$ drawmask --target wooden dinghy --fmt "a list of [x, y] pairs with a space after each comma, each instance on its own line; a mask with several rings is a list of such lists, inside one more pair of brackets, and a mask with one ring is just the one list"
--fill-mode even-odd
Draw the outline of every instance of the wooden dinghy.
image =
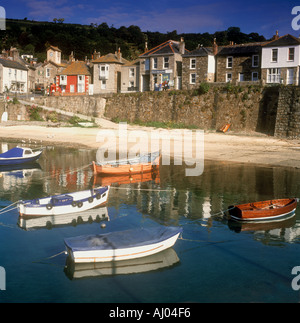
[[29, 148], [17, 147], [15, 147], [1, 154], [0, 155], [0, 166], [6, 166], [17, 165], [21, 164], [28, 163], [35, 161], [41, 156], [43, 150], [41, 149], [40, 149], [36, 151]]
[[153, 171], [159, 167], [160, 157], [160, 152], [154, 152], [156, 153], [151, 153], [135, 157], [136, 158], [118, 160], [112, 162], [98, 163], [94, 161], [92, 163], [92, 169], [95, 176], [96, 174], [103, 175], [118, 175], [135, 174], [149, 172]]
[[181, 228], [175, 227], [156, 227], [147, 229], [143, 228], [115, 232], [111, 232], [103, 234], [81, 236], [65, 239], [65, 245], [70, 258], [76, 263], [99, 262], [107, 262], [133, 259], [152, 255], [169, 248], [173, 246], [182, 230]]
[[285, 219], [295, 212], [297, 204], [297, 200], [294, 198], [288, 198], [284, 199], [277, 199], [244, 204], [238, 205], [229, 206], [229, 214], [232, 219], [240, 221], [280, 221]]
[[52, 215], [56, 215], [80, 212], [95, 208], [105, 204], [108, 198], [109, 186], [105, 186], [82, 191], [64, 194], [50, 196], [50, 197], [41, 198], [30, 200], [20, 201], [17, 205], [20, 215], [21, 216], [33, 216]]

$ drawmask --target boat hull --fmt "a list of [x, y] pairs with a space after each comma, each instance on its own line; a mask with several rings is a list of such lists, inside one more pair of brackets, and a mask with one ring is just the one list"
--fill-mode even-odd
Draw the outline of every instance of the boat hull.
[[[79, 192], [72, 193], [60, 195], [56, 195], [45, 198], [38, 199], [26, 201], [20, 201], [17, 206], [21, 217], [41, 216], [50, 215], [57, 215], [80, 212], [95, 208], [100, 206], [104, 206], [107, 201], [109, 190], [109, 186], [91, 190], [87, 190]], [[66, 202], [59, 202], [64, 198], [69, 200]]]
[[40, 151], [36, 153], [35, 152], [33, 156], [29, 157], [8, 158], [0, 158], [0, 166], [21, 165], [19, 164], [29, 163], [33, 162], [39, 159], [42, 153], [42, 151]]
[[150, 159], [146, 161], [143, 155], [139, 158], [132, 159], [132, 162], [126, 160], [122, 163], [123, 162], [115, 163], [98, 164], [93, 161], [91, 166], [93, 171], [94, 175], [108, 175], [112, 176], [117, 175], [123, 175], [140, 174], [153, 171], [158, 169], [160, 162], [160, 155], [156, 153], [152, 155], [149, 153], [149, 157], [154, 156], [153, 160]]
[[229, 213], [230, 217], [234, 220], [241, 221], [277, 221], [281, 221], [291, 216], [295, 212], [297, 205], [297, 200], [293, 198], [294, 199], [284, 199], [270, 200], [258, 202], [244, 204], [231, 206], [229, 208]]
[[[115, 244], [109, 242], [110, 248], [106, 247], [102, 249], [92, 248], [94, 247], [81, 248], [81, 250], [72, 247], [72, 237], [70, 241], [66, 238], [65, 243], [67, 251], [71, 259], [76, 263], [87, 263], [106, 262], [126, 260], [149, 256], [157, 253], [167, 249], [173, 246], [178, 238], [179, 234], [181, 233], [181, 229], [178, 229], [167, 237], [166, 239], [156, 242], [146, 242], [141, 245], [126, 246], [118, 248], [111, 247]], [[123, 234], [128, 235], [128, 240], [133, 238], [136, 231], [132, 230], [128, 230]], [[86, 239], [85, 235], [81, 238]], [[109, 241], [109, 237], [106, 241]]]

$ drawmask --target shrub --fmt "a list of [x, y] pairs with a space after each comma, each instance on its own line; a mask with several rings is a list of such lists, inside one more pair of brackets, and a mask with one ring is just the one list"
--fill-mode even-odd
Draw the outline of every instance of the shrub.
[[30, 120], [33, 121], [43, 121], [43, 119], [40, 115], [40, 113], [42, 110], [43, 109], [37, 106], [33, 105], [31, 106], [27, 106], [27, 111], [29, 115]]
[[202, 82], [199, 87], [198, 92], [200, 94], [204, 94], [208, 92], [210, 88], [210, 85], [206, 82]]

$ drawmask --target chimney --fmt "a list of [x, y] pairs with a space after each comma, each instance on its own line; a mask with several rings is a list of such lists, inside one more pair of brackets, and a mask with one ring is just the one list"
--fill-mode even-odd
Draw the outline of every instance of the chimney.
[[121, 63], [122, 58], [122, 54], [121, 53], [120, 48], [118, 48], [117, 57], [117, 58]]
[[185, 38], [181, 37], [179, 45], [179, 51], [181, 55], [182, 53], [182, 56], [185, 52], [185, 44], [184, 39]]
[[71, 62], [75, 61], [74, 55], [73, 54], [73, 50], [69, 56], [69, 62]]
[[216, 38], [214, 38], [213, 49], [213, 55], [217, 55], [218, 51], [218, 46], [216, 42]]
[[276, 30], [276, 34], [273, 36], [271, 40], [275, 40], [279, 39], [279, 35], [278, 30]]
[[15, 48], [11, 48], [10, 51], [10, 56], [11, 56], [13, 61], [18, 61], [19, 59], [19, 51]]
[[96, 52], [96, 50], [95, 48], [93, 55], [92, 55], [94, 60], [95, 60], [101, 57], [101, 56], [100, 52]]

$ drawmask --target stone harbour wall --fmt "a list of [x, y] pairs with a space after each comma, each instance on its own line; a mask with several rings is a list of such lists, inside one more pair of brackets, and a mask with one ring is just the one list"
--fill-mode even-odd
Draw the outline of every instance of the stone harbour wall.
[[262, 99], [264, 94], [262, 88], [258, 86], [248, 86], [244, 87], [227, 85], [220, 87], [211, 86], [208, 92], [200, 95], [198, 90], [180, 91], [149, 92], [130, 94], [117, 94], [107, 99], [105, 110], [105, 116], [110, 119], [117, 121], [138, 122], [156, 122], [180, 124], [188, 126], [194, 126], [201, 129], [208, 130], [217, 130], [225, 124], [230, 123], [232, 130], [239, 131], [243, 130], [256, 131], [258, 124], [258, 117], [260, 113]]
[[104, 97], [97, 95], [90, 96], [86, 95], [80, 95], [78, 96], [53, 96], [35, 97], [33, 101], [30, 102], [35, 105], [41, 105], [55, 108], [69, 112], [81, 114], [93, 117], [103, 117], [105, 109], [105, 105], [106, 101]]
[[279, 92], [277, 113], [275, 129], [274, 135], [277, 137], [290, 138], [300, 138], [300, 88], [292, 86], [287, 86], [281, 88]]
[[[230, 84], [210, 84], [208, 91], [202, 91], [201, 95], [199, 89], [180, 91], [149, 92], [126, 94], [114, 94], [101, 96], [43, 97], [37, 97], [29, 103], [36, 106], [41, 105], [55, 108], [92, 117], [105, 117], [115, 122], [124, 121], [131, 123], [151, 123], [156, 122], [157, 127], [163, 123], [171, 126], [178, 126], [193, 127], [206, 130], [217, 130], [229, 122], [231, 131], [247, 132], [256, 131], [277, 137], [288, 138], [300, 138], [300, 87], [290, 86], [274, 86], [264, 87], [257, 85], [235, 86]], [[26, 105], [9, 103], [6, 108], [8, 112], [9, 120], [30, 120]], [[3, 100], [0, 104], [0, 115], [4, 112], [4, 103]]]

